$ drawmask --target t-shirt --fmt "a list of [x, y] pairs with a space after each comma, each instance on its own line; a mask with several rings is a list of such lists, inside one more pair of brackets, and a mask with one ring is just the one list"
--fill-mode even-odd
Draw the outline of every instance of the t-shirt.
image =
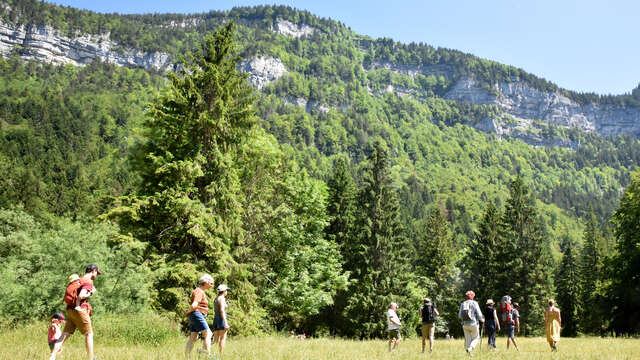
[[51, 324], [48, 330], [48, 342], [50, 343], [55, 342], [60, 339], [61, 335], [61, 331], [60, 326], [59, 324]]
[[196, 288], [195, 288], [191, 295], [191, 299], [190, 304], [197, 302], [198, 304], [195, 310], [194, 310], [206, 315], [208, 314], [208, 304], [206, 294], [202, 288], [198, 287]]
[[520, 316], [518, 310], [514, 309], [513, 308], [512, 315], [514, 323], [516, 322], [516, 318], [517, 320]]
[[399, 329], [400, 327], [401, 326], [395, 324], [391, 321], [392, 319], [395, 323], [400, 324], [400, 320], [396, 312], [392, 309], [388, 309], [387, 315], [388, 325], [388, 329], [391, 330]]

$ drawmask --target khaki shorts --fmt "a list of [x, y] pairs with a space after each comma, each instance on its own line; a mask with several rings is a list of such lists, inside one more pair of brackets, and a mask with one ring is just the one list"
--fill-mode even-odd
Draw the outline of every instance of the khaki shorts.
[[92, 332], [92, 328], [90, 316], [86, 310], [81, 311], [77, 311], [73, 309], [68, 309], [67, 314], [66, 323], [63, 332], [71, 334], [75, 333], [76, 327], [84, 336]]
[[426, 324], [422, 324], [422, 338], [424, 339], [426, 338], [433, 339], [434, 335], [435, 327], [433, 323], [429, 324], [428, 323]]
[[399, 340], [401, 339], [400, 330], [401, 329], [394, 329], [392, 330], [388, 330], [389, 339], [391, 340], [395, 339]]

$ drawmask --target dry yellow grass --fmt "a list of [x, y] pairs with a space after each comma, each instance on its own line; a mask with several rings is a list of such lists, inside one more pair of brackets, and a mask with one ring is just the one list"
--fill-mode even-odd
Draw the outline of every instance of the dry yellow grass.
[[[388, 353], [386, 341], [380, 340], [359, 341], [325, 338], [301, 340], [272, 336], [251, 338], [229, 338], [224, 356], [225, 360], [244, 359], [332, 359], [364, 360], [378, 359], [467, 359], [462, 340], [436, 340], [433, 354], [420, 354], [420, 339], [409, 339], [402, 342], [398, 350]], [[587, 337], [573, 339], [563, 338], [559, 344], [559, 353], [551, 353], [548, 346], [543, 338], [518, 338], [521, 350], [518, 354], [514, 349], [505, 350], [505, 338], [498, 338], [498, 351], [487, 352], [486, 344], [474, 351], [473, 358], [488, 359], [640, 359], [640, 339], [606, 339]], [[97, 358], [102, 360], [147, 359], [183, 359], [186, 337], [173, 336], [160, 345], [119, 345], [96, 333], [95, 341]], [[46, 342], [46, 331], [43, 324], [35, 324], [12, 330], [4, 329], [0, 335], [0, 360], [44, 359], [48, 358], [49, 351]], [[86, 359], [82, 335], [76, 334], [65, 345], [64, 354], [58, 359], [71, 360], [82, 360]], [[197, 359], [197, 351], [193, 350], [193, 359]]]

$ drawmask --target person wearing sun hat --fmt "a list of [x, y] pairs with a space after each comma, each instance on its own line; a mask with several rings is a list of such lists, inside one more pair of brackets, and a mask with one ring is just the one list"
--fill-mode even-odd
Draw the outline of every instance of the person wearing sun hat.
[[395, 350], [398, 346], [402, 339], [400, 330], [402, 325], [396, 311], [398, 307], [398, 304], [394, 302], [391, 302], [388, 310], [387, 311], [388, 330], [389, 338], [389, 342], [388, 347], [389, 351]]
[[193, 290], [189, 301], [190, 306], [183, 314], [189, 319], [189, 325], [190, 335], [186, 345], [185, 352], [186, 358], [190, 359], [192, 349], [194, 344], [197, 340], [199, 335], [203, 337], [204, 348], [200, 351], [206, 353], [207, 358], [213, 358], [210, 352], [212, 334], [206, 320], [207, 315], [209, 310], [207, 298], [205, 291], [209, 289], [213, 286], [214, 280], [212, 276], [208, 274], [203, 274], [199, 280], [199, 286]]
[[218, 342], [219, 345], [220, 357], [222, 356], [226, 341], [226, 336], [230, 327], [228, 323], [226, 297], [227, 293], [230, 288], [225, 284], [220, 284], [217, 289], [218, 291], [218, 295], [214, 301], [214, 319], [213, 323], [214, 337], [213, 343]]
[[475, 294], [471, 289], [465, 293], [466, 300], [461, 303], [458, 316], [462, 321], [463, 329], [465, 337], [465, 350], [470, 356], [472, 351], [479, 342], [479, 322], [484, 323], [484, 317], [478, 304], [474, 299]]
[[495, 308], [495, 303], [492, 299], [488, 299], [485, 306], [484, 313], [485, 321], [483, 325], [484, 332], [487, 334], [488, 340], [488, 349], [496, 349], [495, 337], [496, 331], [500, 331], [500, 324], [497, 316], [497, 312]]

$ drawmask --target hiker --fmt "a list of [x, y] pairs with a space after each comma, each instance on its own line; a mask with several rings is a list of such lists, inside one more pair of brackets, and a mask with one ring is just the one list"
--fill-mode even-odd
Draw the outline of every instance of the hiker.
[[224, 284], [218, 285], [218, 295], [214, 301], [214, 343], [219, 342], [219, 347], [220, 355], [222, 358], [224, 347], [226, 342], [226, 338], [229, 327], [227, 314], [226, 307], [227, 309], [226, 299], [227, 291], [231, 289]]
[[472, 351], [479, 342], [479, 322], [484, 323], [484, 318], [478, 303], [474, 300], [475, 294], [471, 289], [465, 293], [466, 300], [461, 303], [458, 316], [462, 321], [463, 329], [465, 337], [465, 350], [470, 357]]
[[557, 343], [558, 343], [560, 339], [561, 321], [561, 315], [560, 310], [555, 305], [554, 300], [550, 299], [548, 302], [549, 306], [545, 312], [545, 327], [547, 340], [550, 346], [552, 351], [558, 351]]
[[50, 360], [54, 360], [58, 354], [62, 353], [62, 336], [61, 323], [64, 323], [65, 321], [64, 315], [60, 312], [54, 314], [50, 320], [50, 324], [48, 330], [48, 344], [51, 351]]
[[67, 287], [63, 301], [67, 304], [66, 314], [67, 313], [65, 326], [63, 330], [62, 339], [62, 343], [78, 329], [85, 337], [85, 345], [89, 360], [95, 359], [94, 355], [93, 336], [93, 331], [91, 322], [92, 308], [88, 300], [96, 291], [93, 282], [97, 276], [102, 274], [97, 265], [93, 264], [89, 264], [85, 269], [85, 274], [77, 280], [72, 280], [73, 274], [69, 278], [70, 282]]
[[510, 343], [513, 344], [517, 351], [520, 351], [515, 340], [516, 318], [516, 313], [518, 318], [517, 323], [518, 333], [519, 331], [519, 314], [513, 307], [512, 302], [512, 298], [508, 295], [506, 295], [501, 298], [500, 303], [500, 317], [504, 327], [507, 333], [507, 344], [506, 348], [509, 349]]
[[439, 316], [439, 312], [429, 298], [425, 298], [423, 306], [420, 307], [419, 313], [422, 320], [422, 353], [426, 352], [425, 351], [426, 341], [427, 336], [429, 338], [430, 348], [430, 352], [434, 351], [433, 350], [433, 346], [435, 326], [434, 325], [435, 317]]
[[[389, 351], [395, 350], [398, 346], [402, 338], [400, 333], [401, 323], [396, 311], [399, 305], [392, 301], [387, 312], [388, 328], [388, 332], [389, 340], [388, 347]], [[393, 343], [393, 348], [391, 347]]]
[[486, 300], [486, 306], [484, 310], [484, 314], [485, 322], [483, 326], [483, 331], [487, 334], [488, 340], [488, 349], [496, 349], [496, 345], [495, 340], [496, 331], [500, 331], [500, 324], [495, 307], [495, 302], [491, 299]]
[[213, 358], [210, 352], [211, 344], [211, 338], [212, 334], [206, 321], [206, 317], [208, 313], [208, 304], [205, 291], [211, 288], [214, 282], [213, 278], [208, 274], [203, 274], [199, 280], [199, 286], [193, 290], [190, 298], [189, 307], [183, 314], [188, 317], [190, 326], [190, 336], [187, 342], [185, 352], [186, 358], [189, 359], [194, 344], [197, 340], [199, 334], [203, 336], [204, 348], [199, 351], [207, 354], [208, 358]]
[[517, 351], [519, 350], [517, 343], [515, 339], [515, 333], [520, 333], [520, 324], [519, 305], [517, 302], [513, 302], [512, 319], [512, 323], [508, 325], [507, 342], [507, 350], [509, 347], [509, 341], [513, 344]]

